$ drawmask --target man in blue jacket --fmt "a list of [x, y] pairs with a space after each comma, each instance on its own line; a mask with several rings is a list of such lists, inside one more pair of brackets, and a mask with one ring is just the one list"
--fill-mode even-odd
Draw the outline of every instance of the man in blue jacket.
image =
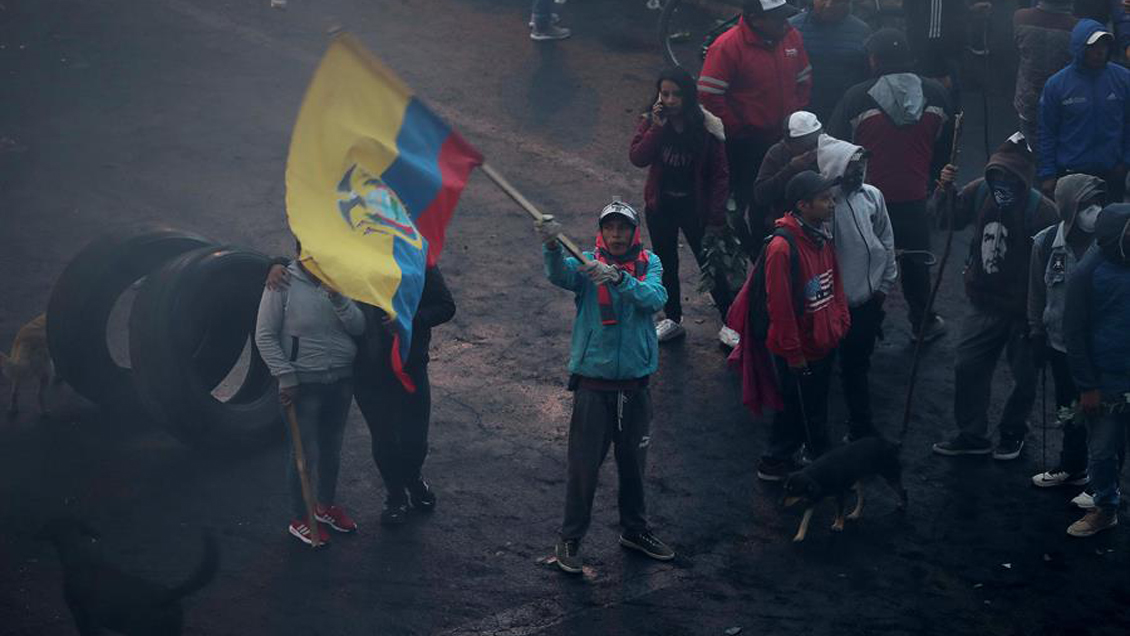
[[1080, 20], [1072, 31], [1071, 50], [1074, 60], [1070, 65], [1055, 74], [1047, 81], [1040, 99], [1038, 148], [1039, 162], [1037, 174], [1045, 194], [1052, 197], [1058, 177], [1071, 173], [1085, 173], [1102, 178], [1107, 183], [1109, 201], [1122, 201], [1127, 167], [1130, 162], [1130, 70], [1109, 62], [1115, 46], [1114, 38], [1098, 21]]
[[614, 445], [619, 477], [620, 545], [659, 560], [673, 560], [674, 552], [651, 533], [646, 517], [644, 478], [646, 455], [650, 440], [651, 404], [647, 379], [657, 370], [659, 353], [653, 315], [664, 307], [668, 295], [662, 284], [662, 267], [658, 257], [642, 248], [637, 211], [617, 200], [601, 211], [595, 251], [585, 253], [587, 264], [565, 255], [557, 239], [561, 227], [550, 219], [537, 225], [544, 247], [545, 269], [551, 283], [575, 293], [577, 311], [572, 336], [569, 369], [575, 397], [569, 433], [566, 501], [564, 518], [556, 548], [556, 562], [563, 571], [574, 574], [583, 571], [578, 547], [590, 524], [592, 503], [601, 467], [610, 445]]
[[1120, 494], [1120, 457], [1124, 454], [1127, 428], [1130, 424], [1130, 279], [1130, 204], [1117, 204], [1106, 207], [1099, 215], [1095, 227], [1096, 246], [1091, 248], [1068, 283], [1063, 328], [1070, 370], [1079, 394], [1079, 405], [1088, 422], [1089, 470], [1095, 507], [1066, 530], [1070, 536], [1085, 537], [1116, 526]]

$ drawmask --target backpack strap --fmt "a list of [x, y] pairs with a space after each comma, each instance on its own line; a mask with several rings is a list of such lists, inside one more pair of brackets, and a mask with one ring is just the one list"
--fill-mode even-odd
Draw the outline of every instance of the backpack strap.
[[773, 233], [766, 242], [766, 247], [773, 237], [782, 237], [789, 245], [790, 259], [791, 284], [794, 300], [794, 308], [796, 316], [802, 316], [804, 308], [804, 283], [801, 271], [799, 253], [797, 249], [793, 233], [787, 229], [779, 227], [775, 229]]
[[1046, 273], [1055, 239], [1058, 233], [1058, 224], [1048, 227], [1040, 243], [1037, 247], [1040, 251], [1042, 257], [1043, 269]]

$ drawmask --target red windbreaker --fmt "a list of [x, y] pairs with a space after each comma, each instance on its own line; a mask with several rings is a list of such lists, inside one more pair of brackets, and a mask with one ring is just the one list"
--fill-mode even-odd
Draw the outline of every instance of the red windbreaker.
[[850, 327], [850, 315], [832, 243], [827, 241], [820, 247], [809, 237], [793, 214], [787, 214], [775, 222], [775, 227], [784, 228], [792, 233], [799, 256], [801, 279], [805, 281], [803, 311], [798, 319], [793, 292], [789, 244], [784, 238], [776, 237], [767, 246], [765, 266], [767, 305], [769, 317], [769, 329], [765, 344], [771, 353], [786, 359], [793, 367], [803, 360], [819, 360], [835, 349]]
[[780, 42], [771, 43], [748, 27], [743, 17], [736, 26], [722, 34], [709, 48], [698, 82], [700, 101], [710, 112], [722, 119], [727, 139], [754, 138], [766, 143], [772, 143], [780, 137], [785, 117], [808, 106], [811, 91], [812, 71], [799, 32], [790, 26]]

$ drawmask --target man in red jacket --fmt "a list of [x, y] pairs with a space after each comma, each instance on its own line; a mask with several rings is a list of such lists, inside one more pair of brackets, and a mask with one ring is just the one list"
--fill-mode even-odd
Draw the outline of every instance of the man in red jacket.
[[[753, 198], [752, 189], [765, 153], [781, 136], [785, 119], [790, 114], [807, 106], [811, 90], [811, 68], [800, 35], [786, 20], [797, 11], [783, 0], [744, 0], [742, 17], [737, 25], [720, 36], [709, 48], [698, 82], [701, 105], [724, 121], [731, 187], [739, 213], [744, 215]], [[752, 252], [760, 248], [760, 241], [746, 237], [747, 249]], [[754, 239], [762, 233], [761, 227], [750, 220]]]
[[[776, 233], [787, 232], [792, 238], [791, 242], [781, 235], [768, 242], [764, 268], [769, 327], [765, 345], [773, 356], [785, 408], [776, 414], [771, 428], [769, 446], [758, 467], [758, 478], [768, 481], [779, 481], [799, 467], [794, 456], [804, 443], [812, 457], [820, 455], [827, 445], [827, 404], [835, 350], [850, 327], [850, 316], [834, 251], [825, 223], [832, 215], [835, 205], [831, 189], [839, 180], [829, 180], [812, 171], [802, 171], [789, 181], [785, 192], [793, 210], [776, 221]], [[793, 248], [797, 251], [798, 271], [793, 270]], [[801, 293], [796, 293], [796, 285], [803, 285]]]

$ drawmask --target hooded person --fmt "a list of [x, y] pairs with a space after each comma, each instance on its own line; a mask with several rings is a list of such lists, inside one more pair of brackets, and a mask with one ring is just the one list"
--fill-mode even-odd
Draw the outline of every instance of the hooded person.
[[644, 478], [652, 409], [647, 380], [658, 368], [659, 351], [653, 316], [667, 301], [660, 258], [644, 249], [640, 239], [639, 216], [632, 207], [616, 199], [601, 211], [595, 250], [584, 253], [586, 263], [564, 254], [559, 242], [560, 226], [549, 216], [536, 226], [543, 244], [545, 270], [550, 283], [574, 293], [576, 310], [569, 364], [574, 401], [568, 439], [566, 496], [564, 518], [555, 550], [557, 566], [571, 575], [583, 571], [579, 546], [590, 525], [592, 505], [601, 466], [611, 444], [614, 448], [619, 477], [620, 545], [659, 560], [674, 559], [674, 552], [651, 533], [646, 515]]
[[1117, 525], [1117, 511], [1120, 500], [1119, 478], [1125, 449], [1127, 428], [1130, 424], [1130, 308], [1130, 204], [1116, 204], [1105, 207], [1098, 216], [1095, 228], [1096, 245], [1089, 250], [1068, 282], [1063, 328], [1069, 366], [1079, 394], [1079, 405], [1087, 424], [1089, 453], [1088, 472], [1095, 507], [1068, 528], [1068, 534], [1079, 537], [1089, 536]]
[[878, 188], [865, 183], [868, 159], [866, 149], [825, 135], [821, 137], [817, 153], [817, 159], [822, 177], [841, 181], [833, 190], [835, 205], [831, 226], [836, 258], [842, 278], [845, 297], [850, 311], [851, 327], [839, 345], [839, 354], [844, 397], [849, 411], [848, 438], [852, 440], [877, 433], [873, 422], [868, 379], [871, 355], [881, 332], [884, 315], [883, 306], [886, 296], [898, 278], [893, 232], [884, 198]]
[[[1101, 179], [1089, 175], [1073, 174], [1060, 179], [1056, 185], [1055, 202], [1061, 221], [1037, 233], [1033, 240], [1029, 279], [1027, 316], [1034, 363], [1037, 370], [1049, 365], [1054, 381], [1057, 413], [1070, 407], [1078, 396], [1068, 365], [1063, 330], [1067, 285], [1087, 250], [1094, 242], [1094, 231], [1098, 214], [1105, 202], [1105, 185]], [[1060, 420], [1064, 437], [1059, 461], [1056, 466], [1032, 477], [1033, 484], [1039, 487], [1074, 486], [1087, 484], [1087, 443], [1086, 428], [1073, 417]]]
[[1041, 189], [1047, 194], [1053, 194], [1056, 179], [1070, 173], [1086, 173], [1103, 178], [1107, 184], [1109, 201], [1121, 202], [1124, 192], [1124, 181], [1130, 161], [1130, 70], [1109, 61], [1115, 45], [1113, 36], [1097, 21], [1086, 19], [1078, 21], [1072, 32], [1070, 45], [1073, 62], [1049, 78], [1043, 89], [1039, 103], [1038, 174]]
[[[990, 158], [983, 175], [958, 191], [952, 219], [942, 219], [958, 229], [970, 224], [974, 229], [964, 272], [965, 288], [970, 305], [963, 321], [956, 350], [954, 412], [959, 433], [950, 440], [934, 444], [933, 451], [944, 456], [992, 454], [996, 460], [1013, 460], [1021, 454], [1027, 429], [1027, 421], [1036, 397], [1036, 375], [1032, 364], [1027, 321], [1027, 294], [1033, 234], [1059, 220], [1055, 205], [1033, 187], [1034, 159], [1022, 135], [1017, 133], [1004, 142]], [[1006, 356], [1015, 384], [1001, 416], [999, 444], [994, 449], [988, 438], [988, 413], [993, 373], [1003, 351]], [[956, 166], [946, 165], [933, 204], [937, 207], [951, 192]]]

